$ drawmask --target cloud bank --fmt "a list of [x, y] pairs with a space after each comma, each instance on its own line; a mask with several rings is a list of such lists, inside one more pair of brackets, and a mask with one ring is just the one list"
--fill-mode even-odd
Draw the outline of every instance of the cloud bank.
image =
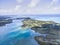
[[[15, 7], [11, 9], [0, 9], [0, 14], [24, 14], [22, 15], [27, 14], [60, 14], [60, 4], [59, 6], [60, 2], [59, 0], [45, 0], [45, 3], [44, 0], [27, 0], [29, 1], [25, 0], [16, 0], [17, 3]], [[50, 2], [49, 3], [49, 1], [50, 1]]]

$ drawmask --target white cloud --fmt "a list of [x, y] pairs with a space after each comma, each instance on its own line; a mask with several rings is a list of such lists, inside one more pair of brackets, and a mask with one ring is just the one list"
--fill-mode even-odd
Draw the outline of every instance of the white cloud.
[[9, 10], [5, 9], [0, 9], [0, 14], [4, 15], [9, 14], [9, 15], [15, 13], [14, 9], [7, 9]]
[[15, 5], [17, 6], [13, 9], [16, 11], [18, 11], [21, 7], [21, 5]]
[[[43, 7], [41, 8], [38, 6], [36, 5], [40, 4], [39, 1], [41, 0], [31, 0], [31, 1], [27, 6], [23, 7], [24, 6], [17, 4], [19, 5], [14, 6], [16, 7], [12, 9], [0, 9], [0, 13], [3, 14], [3, 13], [6, 14], [55, 14], [53, 13], [57, 14], [55, 13], [60, 13], [60, 7], [54, 7], [53, 5], [59, 2], [57, 1], [59, 0], [52, 0], [52, 2], [50, 3], [51, 4], [46, 7], [48, 8]], [[19, 3], [21, 3], [25, 0], [15, 0]], [[41, 3], [41, 5], [42, 5], [42, 4]]]
[[59, 2], [59, 0], [52, 0], [49, 6], [47, 7], [50, 8], [51, 8]]
[[7, 10], [1, 9], [0, 8], [0, 13], [5, 12], [7, 12]]
[[11, 9], [0, 9], [0, 14], [17, 14], [21, 7], [21, 5], [16, 5], [15, 8]]
[[28, 7], [32, 8], [37, 6], [37, 5], [40, 0], [32, 0], [30, 4], [28, 4]]
[[9, 9], [9, 10], [4, 9], [0, 9], [0, 12], [3, 13], [10, 13], [8, 12], [12, 13], [14, 11]]

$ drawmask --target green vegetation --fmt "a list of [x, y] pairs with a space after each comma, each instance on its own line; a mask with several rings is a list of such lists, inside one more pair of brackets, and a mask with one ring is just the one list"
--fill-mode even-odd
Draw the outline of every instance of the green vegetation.
[[22, 27], [25, 28], [29, 28], [37, 26], [41, 27], [42, 24], [57, 24], [55, 22], [51, 21], [44, 21], [38, 20], [28, 19], [26, 20], [21, 21], [23, 22], [23, 23]]

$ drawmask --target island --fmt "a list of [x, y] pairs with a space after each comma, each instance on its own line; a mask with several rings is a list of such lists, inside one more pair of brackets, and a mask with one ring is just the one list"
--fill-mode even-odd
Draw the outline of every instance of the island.
[[12, 19], [9, 17], [4, 16], [0, 16], [0, 26], [6, 26], [4, 25], [12, 23]]
[[37, 20], [29, 18], [30, 19], [25, 19], [21, 22], [24, 24], [20, 27], [25, 28], [30, 28], [36, 32], [40, 33], [41, 34], [48, 34], [45, 36], [35, 36], [34, 39], [41, 45], [60, 45], [60, 23], [59, 23], [52, 21], [47, 21]]

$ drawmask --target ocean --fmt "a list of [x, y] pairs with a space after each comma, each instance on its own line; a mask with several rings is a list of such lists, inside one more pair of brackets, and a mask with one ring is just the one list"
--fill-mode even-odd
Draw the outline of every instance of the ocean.
[[[13, 20], [13, 22], [9, 24], [7, 24], [4, 26], [0, 26], [0, 45], [39, 45], [34, 38], [35, 36], [42, 35], [42, 34], [37, 33], [29, 28], [27, 29], [23, 29], [25, 30], [21, 29], [22, 21], [23, 20]], [[36, 16], [38, 15], [33, 16], [29, 15], [31, 16], [10, 16], [14, 18], [21, 17], [29, 17], [33, 19], [39, 20], [50, 21], [54, 21], [60, 23], [59, 17], [60, 19], [59, 15], [58, 17], [54, 16]]]

